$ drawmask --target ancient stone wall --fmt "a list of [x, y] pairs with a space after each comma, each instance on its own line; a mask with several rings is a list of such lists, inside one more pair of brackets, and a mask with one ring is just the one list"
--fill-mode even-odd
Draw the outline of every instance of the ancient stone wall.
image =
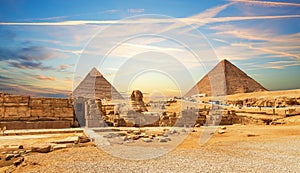
[[0, 93], [0, 126], [2, 129], [5, 125], [7, 129], [15, 129], [38, 128], [67, 128], [73, 126], [74, 121], [74, 114], [73, 109], [72, 100], [63, 98], [32, 98], [29, 96], [25, 96], [11, 95], [3, 93]]

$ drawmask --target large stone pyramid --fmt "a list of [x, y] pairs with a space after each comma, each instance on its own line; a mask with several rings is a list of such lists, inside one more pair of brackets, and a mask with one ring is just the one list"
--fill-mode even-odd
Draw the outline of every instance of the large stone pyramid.
[[240, 93], [245, 93], [261, 91], [266, 91], [268, 90], [250, 77], [244, 72], [227, 60], [225, 59], [219, 63], [207, 74], [184, 96], [188, 97], [198, 93], [205, 94], [208, 96], [219, 96], [230, 95]]
[[75, 98], [82, 97], [86, 98], [99, 99], [122, 99], [122, 97], [120, 93], [112, 86], [96, 68], [93, 68], [87, 75], [84, 79], [76, 88], [72, 94], [74, 99]]

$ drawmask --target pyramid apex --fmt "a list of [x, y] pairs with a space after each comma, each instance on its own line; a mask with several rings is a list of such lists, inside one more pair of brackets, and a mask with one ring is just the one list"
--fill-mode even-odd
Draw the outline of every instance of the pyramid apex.
[[232, 63], [230, 61], [226, 59], [223, 59], [219, 62], [222, 63]]
[[102, 76], [102, 75], [94, 66], [89, 73], [89, 76]]

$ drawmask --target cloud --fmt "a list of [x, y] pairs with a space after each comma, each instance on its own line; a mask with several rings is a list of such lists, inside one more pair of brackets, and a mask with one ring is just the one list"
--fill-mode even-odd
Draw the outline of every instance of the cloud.
[[0, 75], [0, 80], [10, 80], [11, 78]]
[[131, 8], [127, 10], [129, 13], [144, 13], [145, 11], [145, 9], [137, 9]]
[[56, 20], [65, 19], [69, 17], [67, 16], [54, 16], [52, 17], [38, 18], [34, 18], [24, 19], [24, 21], [43, 21], [52, 20]]
[[68, 68], [70, 66], [66, 65], [61, 65], [57, 68], [60, 70], [64, 70]]
[[252, 4], [256, 4], [266, 6], [272, 6], [270, 7], [277, 6], [299, 6], [300, 8], [300, 4], [296, 3], [288, 2], [279, 2], [267, 1], [251, 0], [229, 0], [229, 2], [247, 3]]
[[7, 60], [14, 60], [18, 59], [28, 61], [32, 61], [47, 60], [57, 58], [63, 56], [65, 55], [63, 55], [58, 53], [57, 50], [55, 51], [52, 49], [47, 47], [37, 46], [32, 46], [28, 47], [18, 48], [14, 50], [2, 48], [0, 48], [0, 61]]
[[273, 62], [269, 62], [265, 65], [263, 66], [266, 68], [272, 68], [279, 69], [283, 69], [287, 67], [298, 66], [300, 66], [300, 61], [271, 61]]
[[12, 84], [0, 83], [0, 91], [12, 94], [21, 95], [28, 95], [36, 97], [51, 97], [66, 98], [71, 92], [72, 91], [66, 90], [57, 89], [51, 88], [43, 88], [31, 85], [25, 84]]
[[47, 76], [37, 75], [36, 78], [37, 79], [44, 81], [56, 81], [56, 78], [55, 77], [51, 77]]
[[[249, 51], [243, 51], [243, 56], [249, 56], [245, 53], [250, 53], [249, 50], [255, 51], [255, 54], [257, 54], [257, 57], [266, 57], [266, 53], [269, 56], [274, 58], [279, 57], [289, 57], [295, 59], [300, 60], [299, 48], [300, 37], [300, 33], [288, 34], [278, 34], [273, 31], [269, 29], [263, 29], [256, 27], [247, 28], [237, 27], [233, 25], [227, 25], [220, 25], [209, 27], [208, 29], [217, 31], [212, 34], [212, 37], [217, 37], [218, 39], [225, 40], [228, 42], [233, 42], [228, 45], [228, 48], [223, 48], [222, 52], [218, 53], [221, 54], [225, 54], [227, 49], [227, 53], [234, 51], [229, 51], [229, 49], [236, 50], [236, 54], [240, 54], [241, 50], [247, 49]], [[215, 49], [219, 50], [220, 48]]]
[[105, 13], [111, 14], [119, 12], [119, 10], [111, 9], [112, 10], [107, 10], [99, 12], [100, 13], [102, 14]]
[[23, 69], [33, 69], [46, 70], [53, 69], [52, 67], [48, 66], [44, 66], [41, 62], [25, 61], [8, 61], [9, 66], [16, 68]]

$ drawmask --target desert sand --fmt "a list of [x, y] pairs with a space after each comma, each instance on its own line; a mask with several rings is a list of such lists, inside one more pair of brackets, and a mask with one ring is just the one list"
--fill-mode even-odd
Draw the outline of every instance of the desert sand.
[[[127, 160], [114, 157], [98, 148], [94, 145], [75, 146], [47, 153], [29, 153], [22, 164], [12, 171], [16, 173], [33, 172], [298, 172], [300, 169], [299, 163], [300, 159], [299, 155], [300, 151], [300, 126], [298, 125], [238, 125], [226, 126], [225, 133], [221, 134], [216, 132], [210, 140], [204, 144], [199, 144], [199, 140], [203, 127], [194, 128], [196, 132], [191, 132], [183, 142], [170, 152], [160, 157], [146, 160]], [[68, 136], [72, 136], [75, 134], [66, 134], [60, 137], [54, 135], [43, 138], [44, 142]], [[24, 140], [25, 144], [28, 144], [28, 140]], [[150, 142], [143, 145], [152, 145]], [[32, 141], [39, 141], [37, 139]], [[294, 118], [300, 118], [295, 116]]]

